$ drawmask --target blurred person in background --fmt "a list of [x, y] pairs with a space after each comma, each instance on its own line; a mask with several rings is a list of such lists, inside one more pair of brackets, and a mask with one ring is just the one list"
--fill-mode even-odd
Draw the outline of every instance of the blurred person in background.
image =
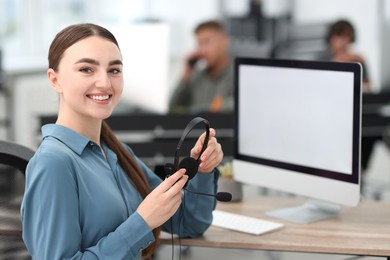
[[359, 54], [354, 52], [350, 46], [355, 42], [356, 38], [356, 33], [352, 23], [346, 20], [338, 20], [331, 24], [328, 30], [326, 40], [328, 45], [328, 49], [319, 59], [326, 60], [330, 60], [340, 62], [357, 62], [361, 64], [363, 69], [363, 91], [368, 92], [371, 90], [369, 78], [369, 73], [368, 73], [365, 59]]
[[224, 29], [222, 23], [213, 20], [201, 23], [196, 27], [194, 31], [197, 43], [196, 49], [189, 53], [184, 61], [184, 68], [179, 82], [170, 100], [170, 113], [176, 113], [218, 112], [232, 112], [234, 108], [233, 91], [233, 63], [228, 53], [229, 43], [229, 38]]

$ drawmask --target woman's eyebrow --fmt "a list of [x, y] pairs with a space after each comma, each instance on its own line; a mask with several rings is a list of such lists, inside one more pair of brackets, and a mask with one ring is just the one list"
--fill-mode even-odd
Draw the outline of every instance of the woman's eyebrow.
[[[82, 63], [89, 63], [93, 65], [99, 65], [100, 63], [96, 60], [89, 58], [83, 58], [75, 62], [75, 64]], [[120, 60], [114, 60], [109, 63], [110, 67], [112, 65], [123, 65], [122, 61]]]
[[83, 58], [75, 62], [75, 64], [82, 63], [89, 63], [95, 65], [99, 65], [99, 62], [93, 59], [89, 58]]
[[123, 65], [123, 64], [121, 60], [114, 60], [110, 62], [109, 65]]

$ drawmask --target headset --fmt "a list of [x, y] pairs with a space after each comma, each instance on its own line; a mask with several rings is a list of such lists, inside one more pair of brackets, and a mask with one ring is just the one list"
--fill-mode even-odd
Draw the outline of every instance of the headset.
[[[201, 156], [206, 149], [208, 144], [210, 131], [210, 126], [209, 122], [205, 119], [201, 117], [196, 117], [191, 120], [186, 126], [178, 143], [174, 156], [174, 163], [169, 163], [165, 164], [164, 169], [166, 176], [168, 177], [174, 172], [175, 172], [181, 168], [186, 168], [186, 175], [188, 175], [188, 180], [183, 189], [188, 192], [200, 195], [215, 197], [219, 201], [229, 202], [232, 198], [232, 194], [225, 192], [219, 192], [216, 194], [210, 194], [192, 191], [186, 188], [187, 183], [197, 174]], [[206, 134], [203, 144], [202, 148], [197, 159], [190, 157], [183, 158], [180, 162], [180, 150], [183, 142], [187, 136], [192, 130], [197, 125], [201, 123], [205, 124]], [[173, 242], [173, 232], [172, 235], [172, 259], [174, 259]], [[180, 235], [179, 238], [179, 245], [181, 249]], [[171, 221], [171, 228], [173, 231], [172, 224], [172, 218]], [[179, 235], [180, 233], [180, 225], [179, 227]], [[181, 259], [181, 253], [179, 258]]]
[[[174, 164], [169, 163], [165, 164], [165, 173], [168, 177], [174, 172], [175, 172], [181, 168], [186, 168], [186, 175], [188, 175], [188, 181], [190, 180], [197, 174], [201, 156], [206, 149], [209, 140], [210, 130], [210, 126], [209, 121], [201, 117], [196, 117], [191, 120], [187, 125], [184, 130], [180, 139], [177, 146], [174, 157]], [[197, 159], [190, 157], [183, 158], [180, 162], [180, 150], [183, 142], [189, 133], [200, 123], [204, 124], [206, 131], [206, 135], [203, 144], [202, 148]], [[183, 188], [187, 191], [195, 194], [215, 197], [217, 200], [226, 202], [231, 200], [232, 196], [230, 193], [224, 192], [219, 192], [216, 194], [210, 194], [197, 192], [186, 189], [187, 182]]]
[[[177, 145], [174, 157], [174, 161], [172, 170], [175, 172], [181, 168], [186, 168], [186, 175], [188, 175], [188, 180], [191, 180], [195, 176], [198, 171], [198, 167], [200, 163], [200, 159], [202, 154], [206, 150], [209, 138], [210, 130], [210, 126], [209, 122], [205, 119], [200, 117], [196, 117], [191, 120], [187, 125], [183, 131], [182, 135]], [[187, 136], [194, 128], [196, 126], [201, 123], [205, 126], [206, 134], [203, 144], [202, 148], [197, 159], [190, 157], [186, 157], [180, 161], [180, 152], [182, 144]]]

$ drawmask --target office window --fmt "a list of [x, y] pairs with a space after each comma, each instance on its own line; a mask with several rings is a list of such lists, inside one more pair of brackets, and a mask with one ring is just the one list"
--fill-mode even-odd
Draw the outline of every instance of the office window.
[[141, 0], [134, 0], [130, 1], [126, 0], [114, 0], [110, 1], [102, 0], [97, 0], [96, 17], [98, 22], [106, 24], [129, 23], [147, 18], [150, 10], [150, 6], [149, 1]]
[[11, 63], [14, 70], [14, 64], [19, 64], [21, 60], [29, 59], [36, 60], [36, 58], [45, 57], [50, 43], [58, 31], [68, 25], [83, 22], [91, 22], [104, 25], [131, 22], [146, 18], [149, 8], [149, 2], [144, 0], [114, 0], [110, 1], [102, 0], [85, 0], [85, 1], [73, 0], [0, 0], [0, 47], [3, 51], [6, 65]]
[[0, 47], [4, 52], [11, 53], [17, 53], [21, 49], [22, 37], [21, 29], [22, 25], [21, 19], [22, 13], [22, 8], [23, 0], [0, 0]]
[[70, 0], [65, 1], [61, 0], [41, 0], [41, 7], [35, 12], [39, 12], [41, 18], [38, 22], [38, 27], [41, 32], [41, 43], [42, 49], [37, 46], [38, 51], [41, 53], [46, 53], [50, 43], [58, 31], [70, 24], [84, 22], [88, 21], [88, 10], [94, 5], [88, 4], [88, 1]]

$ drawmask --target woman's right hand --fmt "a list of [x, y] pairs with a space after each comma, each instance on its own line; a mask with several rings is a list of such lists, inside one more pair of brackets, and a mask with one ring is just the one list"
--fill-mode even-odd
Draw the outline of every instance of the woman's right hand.
[[153, 229], [160, 226], [168, 220], [177, 210], [181, 203], [182, 199], [182, 194], [181, 192], [184, 186], [188, 179], [188, 177], [185, 173], [186, 169], [180, 169], [172, 175], [166, 179], [149, 194], [143, 201], [139, 206], [136, 211], [145, 221], [151, 229]]

